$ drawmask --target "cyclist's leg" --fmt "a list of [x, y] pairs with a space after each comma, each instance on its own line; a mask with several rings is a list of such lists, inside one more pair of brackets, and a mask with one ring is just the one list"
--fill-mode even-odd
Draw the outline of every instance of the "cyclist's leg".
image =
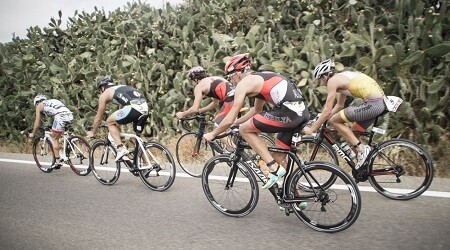
[[59, 140], [60, 142], [61, 135], [64, 131], [67, 125], [71, 123], [73, 120], [73, 116], [70, 112], [66, 114], [54, 115], [54, 120], [52, 126], [52, 136], [53, 142], [52, 142], [54, 154], [55, 156], [55, 164], [51, 167], [58, 169], [61, 167], [62, 163], [61, 157], [59, 151], [60, 153], [60, 145]]

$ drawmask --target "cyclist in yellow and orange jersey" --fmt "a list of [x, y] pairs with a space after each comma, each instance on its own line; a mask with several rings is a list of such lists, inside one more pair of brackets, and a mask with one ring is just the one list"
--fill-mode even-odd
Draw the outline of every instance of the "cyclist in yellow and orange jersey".
[[[356, 166], [356, 170], [363, 164], [370, 151], [370, 147], [361, 143], [352, 130], [346, 123], [353, 122], [353, 129], [360, 130], [365, 130], [374, 122], [375, 118], [381, 114], [387, 109], [383, 99], [384, 91], [376, 81], [370, 77], [360, 72], [352, 71], [337, 72], [335, 68], [335, 64], [330, 58], [320, 63], [316, 66], [313, 74], [315, 78], [320, 79], [321, 83], [327, 87], [327, 97], [326, 102], [320, 116], [314, 124], [309, 127], [305, 127], [304, 132], [307, 134], [311, 134], [318, 130], [323, 123], [328, 119], [330, 125], [334, 127], [357, 152], [358, 162]], [[362, 105], [351, 106], [344, 108], [345, 101], [348, 96], [364, 99]], [[337, 97], [337, 102], [334, 106], [334, 104]]]

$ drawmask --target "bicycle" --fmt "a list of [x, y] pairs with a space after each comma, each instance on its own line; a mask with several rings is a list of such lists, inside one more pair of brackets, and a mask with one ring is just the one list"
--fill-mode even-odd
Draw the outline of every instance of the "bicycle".
[[[98, 140], [93, 143], [89, 155], [90, 159], [89, 164], [96, 179], [103, 185], [113, 185], [118, 181], [121, 171], [122, 162], [134, 176], [139, 176], [143, 183], [152, 190], [157, 191], [164, 191], [171, 187], [175, 179], [176, 172], [174, 160], [169, 150], [164, 146], [157, 142], [144, 142], [140, 137], [139, 133], [134, 134], [128, 133], [120, 133], [120, 137], [124, 138], [134, 145], [133, 150], [129, 153], [129, 157], [125, 156], [120, 161], [115, 161], [116, 151], [113, 141], [108, 132], [108, 136], [104, 139]], [[99, 127], [105, 128], [106, 124]]]
[[[234, 146], [233, 145], [231, 136], [223, 139], [225, 140], [217, 140], [209, 142], [203, 139], [203, 135], [207, 130], [208, 125], [211, 129], [214, 126], [213, 123], [207, 121], [204, 114], [197, 114], [191, 117], [181, 119], [182, 126], [187, 132], [178, 139], [175, 150], [177, 161], [182, 169], [191, 176], [196, 177], [201, 177], [203, 167], [205, 162], [215, 155], [232, 151]], [[193, 132], [186, 123], [192, 120], [198, 121], [198, 131]], [[263, 138], [267, 145], [274, 146], [274, 142], [272, 138], [266, 134], [260, 134], [260, 137]], [[259, 156], [255, 154], [252, 154], [255, 161], [259, 161]]]
[[[337, 166], [328, 162], [303, 162], [297, 157], [295, 148], [285, 149], [274, 147], [269, 147], [269, 151], [287, 154], [288, 160], [284, 182], [275, 184], [269, 189], [278, 205], [284, 208], [286, 215], [293, 213], [305, 224], [312, 229], [323, 232], [338, 232], [349, 228], [357, 219], [360, 213], [361, 205], [361, 197], [357, 185], [349, 175]], [[257, 178], [264, 184], [269, 180], [245, 151], [249, 147], [235, 129], [234, 129], [227, 133], [234, 133], [236, 140], [236, 148], [233, 153], [214, 156], [206, 163], [202, 173], [202, 186], [206, 197], [215, 209], [228, 216], [235, 217], [243, 217], [252, 212], [256, 206], [259, 198], [259, 190]], [[336, 177], [333, 185], [323, 186], [322, 179], [328, 180], [330, 174]], [[300, 206], [302, 202], [307, 202], [306, 208]], [[225, 134], [217, 137], [216, 139], [222, 138]]]
[[[63, 143], [60, 151], [60, 155], [62, 162], [68, 165], [77, 175], [84, 176], [88, 175], [91, 171], [91, 169], [87, 163], [90, 147], [88, 142], [82, 137], [74, 135], [68, 135], [67, 126], [65, 131], [62, 135], [62, 139]], [[51, 166], [56, 162], [55, 153], [54, 154], [51, 132], [51, 126], [42, 126], [39, 131], [41, 133], [33, 139], [32, 152], [35, 162], [40, 170], [46, 173], [50, 173], [54, 170]], [[87, 162], [84, 162], [85, 158]], [[50, 167], [45, 167], [49, 165]]]
[[[431, 184], [434, 174], [434, 170], [432, 160], [428, 153], [420, 146], [413, 142], [405, 139], [392, 139], [379, 143], [374, 142], [374, 138], [376, 134], [384, 135], [387, 131], [377, 127], [378, 120], [381, 115], [376, 117], [371, 131], [353, 131], [357, 136], [366, 140], [372, 149], [362, 166], [357, 171], [355, 168], [356, 164], [352, 159], [350, 149], [345, 150], [333, 137], [338, 133], [334, 128], [328, 127], [325, 122], [315, 136], [300, 136], [297, 147], [303, 158], [312, 161], [317, 159], [330, 161], [339, 165], [338, 155], [342, 158], [352, 170], [352, 175], [355, 179], [357, 183], [369, 180], [370, 184], [377, 192], [386, 197], [395, 200], [407, 200], [415, 198], [419, 196], [428, 189]], [[328, 184], [331, 185], [334, 181], [331, 175]]]

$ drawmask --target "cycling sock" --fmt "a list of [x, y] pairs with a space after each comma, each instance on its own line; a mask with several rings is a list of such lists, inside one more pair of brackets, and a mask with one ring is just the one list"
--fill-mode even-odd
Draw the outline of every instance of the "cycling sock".
[[361, 144], [361, 141], [358, 142], [358, 143], [353, 146], [353, 148], [357, 149]]
[[119, 144], [119, 146], [118, 144], [116, 148], [119, 149], [119, 148], [125, 146], [123, 144]]

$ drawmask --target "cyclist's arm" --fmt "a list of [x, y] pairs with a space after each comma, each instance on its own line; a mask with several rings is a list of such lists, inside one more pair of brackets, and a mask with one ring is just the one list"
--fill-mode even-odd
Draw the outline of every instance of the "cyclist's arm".
[[[245, 84], [242, 84], [239, 86], [238, 84], [236, 91], [232, 108], [231, 109], [222, 121], [212, 132], [208, 133], [209, 134], [214, 138], [218, 135], [226, 131], [235, 121], [238, 116], [239, 113], [241, 108], [244, 107], [245, 103], [245, 99], [247, 92], [248, 91], [244, 88], [239, 91], [240, 86], [245, 86]], [[206, 138], [209, 136], [205, 137]]]
[[209, 89], [206, 82], [204, 82], [200, 81], [194, 89], [194, 100], [193, 104], [190, 108], [183, 112], [178, 112], [176, 115], [177, 118], [180, 119], [191, 115], [199, 112], [200, 110], [201, 103], [204, 95]]
[[340, 111], [344, 108], [345, 100], [346, 100], [346, 96], [344, 94], [340, 93], [338, 93], [337, 96], [337, 102], [333, 109], [332, 109], [330, 117], [331, 116], [332, 116]]
[[327, 97], [326, 102], [320, 116], [319, 117], [316, 122], [312, 125], [310, 129], [314, 132], [318, 130], [323, 123], [331, 117], [334, 103], [336, 99], [336, 85], [338, 84], [333, 84], [330, 78], [327, 88]]
[[255, 101], [254, 105], [245, 115], [238, 119], [233, 123], [236, 125], [238, 125], [243, 123], [255, 115], [260, 113], [263, 109], [265, 101], [259, 99], [255, 99]]
[[36, 108], [35, 115], [35, 119], [33, 129], [31, 133], [30, 132], [30, 136], [34, 136], [38, 130], [41, 125], [42, 113], [44, 106], [44, 104], [43, 103], [39, 103]]
[[220, 102], [218, 99], [213, 98], [213, 101], [206, 106], [202, 108], [201, 108], [197, 111], [200, 113], [204, 113], [214, 109], [219, 106]]
[[105, 111], [107, 102], [108, 102], [109, 91], [107, 90], [100, 95], [99, 100], [99, 104], [97, 112], [93, 122], [92, 131], [92, 132], [94, 136], [96, 132], [101, 123], [103, 115]]

